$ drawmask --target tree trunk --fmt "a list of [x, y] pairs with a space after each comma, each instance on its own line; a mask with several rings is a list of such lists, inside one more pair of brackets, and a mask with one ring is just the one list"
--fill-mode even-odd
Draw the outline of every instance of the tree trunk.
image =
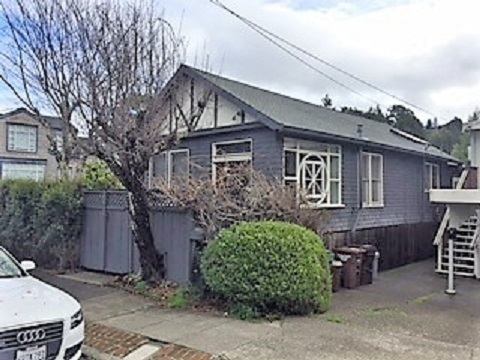
[[165, 267], [163, 254], [159, 253], [155, 246], [152, 230], [149, 217], [149, 204], [145, 194], [133, 193], [130, 199], [130, 212], [132, 223], [133, 237], [140, 254], [140, 261], [142, 274], [142, 278], [146, 281], [154, 283], [163, 280], [165, 276]]

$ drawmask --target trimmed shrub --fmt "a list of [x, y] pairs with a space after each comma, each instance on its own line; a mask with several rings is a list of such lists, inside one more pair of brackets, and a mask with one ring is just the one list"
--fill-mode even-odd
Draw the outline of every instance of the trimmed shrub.
[[117, 177], [113, 173], [105, 162], [97, 159], [89, 161], [85, 164], [83, 172], [83, 184], [86, 189], [93, 190], [109, 190], [124, 189]]
[[201, 267], [207, 286], [213, 293], [229, 303], [232, 308], [251, 309], [252, 313], [263, 315], [273, 313], [301, 315], [325, 311], [329, 308], [331, 296], [331, 281], [328, 263], [328, 255], [321, 239], [312, 231], [294, 224], [279, 222], [262, 221], [258, 222], [243, 223], [221, 231], [217, 238], [207, 246], [202, 258]]
[[36, 261], [39, 266], [61, 270], [77, 267], [78, 262], [78, 247], [82, 229], [83, 208], [80, 184], [73, 182], [41, 183], [25, 180], [8, 180], [0, 182], [0, 244], [6, 248], [20, 259], [30, 258]]

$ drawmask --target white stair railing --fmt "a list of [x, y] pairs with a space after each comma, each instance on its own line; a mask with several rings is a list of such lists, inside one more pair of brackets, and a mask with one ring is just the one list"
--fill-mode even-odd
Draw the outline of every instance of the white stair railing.
[[[450, 217], [450, 212], [448, 208], [445, 211], [444, 215], [441, 222], [436, 234], [433, 244], [433, 245], [437, 245], [441, 246], [443, 242], [443, 237], [447, 229]], [[469, 172], [468, 168], [465, 168], [462, 172], [458, 182], [455, 189], [459, 190], [463, 188]]]
[[[441, 271], [443, 259], [442, 260], [444, 242], [443, 240], [445, 232], [447, 231], [448, 225], [450, 218], [450, 210], [451, 209], [447, 208], [444, 213], [442, 220], [438, 229], [435, 237], [433, 243], [434, 246], [437, 246], [437, 272]], [[464, 168], [458, 181], [455, 188], [456, 190], [462, 189], [465, 183], [468, 176], [469, 170], [468, 168]]]

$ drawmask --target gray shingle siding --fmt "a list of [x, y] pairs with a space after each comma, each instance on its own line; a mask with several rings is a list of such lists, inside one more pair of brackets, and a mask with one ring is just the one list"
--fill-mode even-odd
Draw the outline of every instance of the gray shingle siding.
[[[353, 146], [344, 146], [343, 149], [344, 209], [330, 211], [331, 217], [330, 227], [331, 231], [343, 231], [351, 229], [356, 224], [357, 229], [380, 227], [404, 224], [436, 221], [440, 209], [430, 203], [428, 194], [424, 189], [424, 159], [419, 156], [410, 155], [392, 151], [380, 151], [373, 148], [363, 150], [383, 154], [384, 168], [384, 206], [380, 208], [362, 208], [358, 210], [358, 168], [357, 164], [360, 148]], [[441, 167], [441, 187], [451, 187], [451, 177], [458, 172], [444, 163], [440, 163]]]
[[283, 144], [281, 139], [276, 132], [272, 131], [264, 126], [259, 125], [259, 127], [254, 129], [241, 130], [242, 126], [232, 127], [232, 131], [227, 133], [212, 133], [205, 136], [200, 136], [184, 139], [179, 148], [190, 148], [190, 159], [195, 164], [192, 168], [194, 169], [196, 164], [201, 167], [210, 170], [212, 161], [212, 143], [226, 141], [248, 139], [252, 139], [253, 157], [253, 165], [255, 169], [261, 171], [277, 178], [280, 178], [282, 173], [282, 158]]
[[358, 206], [358, 199], [357, 188], [358, 179], [357, 175], [358, 171], [357, 166], [358, 151], [357, 147], [345, 143], [343, 144], [339, 143], [342, 147], [342, 197], [345, 207], [341, 209], [327, 209], [329, 222], [328, 229], [334, 231], [345, 230], [351, 228], [355, 220], [355, 210]]
[[[350, 230], [354, 228], [359, 230], [368, 228], [436, 221], [441, 209], [431, 204], [427, 193], [424, 188], [424, 157], [373, 147], [361, 147], [355, 144], [341, 143], [342, 149], [342, 195], [344, 207], [337, 209], [327, 209], [329, 221], [328, 229], [333, 232]], [[380, 208], [359, 208], [360, 202], [358, 165], [359, 155], [362, 150], [368, 152], [383, 154], [384, 170], [384, 206]], [[447, 162], [428, 159], [429, 162], [440, 164], [441, 186], [446, 188], [451, 187], [451, 177], [458, 174], [456, 167], [447, 166]], [[333, 143], [325, 139], [324, 143]], [[322, 142], [321, 138], [316, 140]]]
[[423, 160], [421, 157], [409, 155], [389, 151], [383, 152], [384, 158], [384, 207], [380, 208], [362, 208], [359, 213], [358, 229], [394, 225], [409, 223], [416, 223], [425, 221], [425, 212], [429, 206], [428, 199], [423, 188]]
[[[435, 213], [441, 209], [429, 203], [428, 193], [424, 189], [424, 157], [375, 147], [363, 148], [364, 151], [383, 154], [384, 178], [384, 208], [359, 208], [360, 202], [358, 164], [360, 152], [362, 148], [358, 145], [345, 142], [337, 142], [342, 148], [342, 196], [344, 207], [326, 210], [329, 218], [328, 229], [334, 232], [350, 230], [354, 227], [358, 230], [370, 228], [415, 223], [437, 221]], [[196, 136], [182, 140], [180, 148], [190, 148], [190, 158], [193, 163], [202, 167], [211, 171], [212, 151], [212, 143], [216, 142], [247, 139], [252, 139], [253, 149], [253, 162], [254, 168], [279, 179], [283, 176], [283, 135], [264, 126], [260, 125], [258, 127], [245, 129], [240, 126], [233, 126], [229, 132], [212, 132], [203, 136]], [[446, 161], [430, 161], [439, 164], [441, 168], [441, 187], [451, 187], [451, 177], [459, 174], [455, 167], [447, 166]], [[327, 143], [335, 143], [328, 140], [322, 141], [319, 137], [317, 141]]]

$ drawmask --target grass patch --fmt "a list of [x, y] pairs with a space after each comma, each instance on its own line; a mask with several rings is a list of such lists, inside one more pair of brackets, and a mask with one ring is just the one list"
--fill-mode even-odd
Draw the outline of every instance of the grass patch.
[[175, 309], [186, 309], [189, 305], [189, 300], [184, 290], [179, 290], [168, 300], [169, 304], [169, 307]]
[[368, 308], [364, 310], [364, 313], [369, 316], [379, 316], [383, 315], [392, 316], [408, 316], [408, 314], [404, 311], [394, 307], [380, 307], [376, 308]]
[[339, 324], [344, 324], [347, 322], [345, 318], [341, 315], [337, 314], [331, 314], [326, 317], [326, 320], [329, 322]]
[[197, 289], [193, 287], [188, 287], [186, 288], [181, 288], [177, 289], [175, 293], [168, 300], [168, 304], [170, 308], [179, 309], [185, 309], [190, 307], [196, 303], [200, 301], [200, 295]]
[[417, 304], [424, 304], [432, 300], [433, 296], [433, 294], [428, 294], [430, 295], [421, 296], [416, 298], [412, 300], [412, 303]]

